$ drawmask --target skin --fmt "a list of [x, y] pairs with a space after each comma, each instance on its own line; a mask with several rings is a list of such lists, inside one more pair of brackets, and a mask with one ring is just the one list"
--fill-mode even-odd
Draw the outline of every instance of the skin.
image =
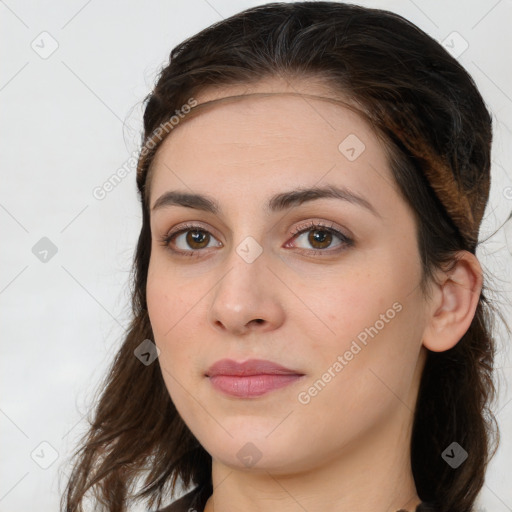
[[[222, 213], [216, 214], [182, 206], [171, 206], [151, 211], [152, 244], [147, 286], [147, 304], [165, 384], [180, 415], [213, 460], [212, 477], [214, 490], [205, 511], [358, 511], [364, 512], [413, 510], [420, 501], [412, 477], [409, 446], [414, 407], [427, 348], [437, 351], [450, 349], [470, 326], [481, 286], [481, 272], [476, 258], [466, 252], [451, 274], [440, 273], [428, 301], [420, 291], [421, 265], [413, 213], [395, 186], [382, 144], [364, 120], [347, 108], [318, 100], [287, 96], [264, 98], [246, 97], [227, 104], [219, 104], [178, 125], [161, 145], [153, 165], [150, 198], [151, 208], [163, 193], [172, 190], [205, 194], [218, 201]], [[223, 357], [243, 361], [250, 358], [268, 359], [305, 375], [299, 381], [256, 398], [233, 398], [216, 391], [205, 374], [209, 366]], [[329, 197], [311, 201], [269, 214], [263, 207], [273, 195], [299, 187], [328, 185], [346, 187], [371, 203], [377, 214], [357, 204]], [[272, 77], [256, 84], [207, 89], [195, 97], [199, 103], [230, 95], [261, 91], [292, 92], [326, 95], [326, 86], [306, 80], [290, 83]], [[358, 335], [384, 316], [389, 320], [361, 349], [306, 405], [298, 400], [349, 348]], [[159, 239], [184, 224], [196, 224], [211, 237], [191, 248], [184, 232], [166, 248]], [[355, 241], [348, 245], [334, 235], [322, 244], [310, 236], [318, 232], [307, 226], [310, 220], [332, 226]], [[337, 147], [351, 133], [364, 143], [365, 150], [351, 162]], [[249, 264], [236, 249], [250, 235], [263, 251]], [[248, 468], [237, 455], [243, 447], [261, 457]], [[391, 320], [385, 314], [395, 304], [402, 306]], [[175, 254], [171, 249], [195, 252], [197, 257]], [[297, 226], [309, 230], [294, 236]]]

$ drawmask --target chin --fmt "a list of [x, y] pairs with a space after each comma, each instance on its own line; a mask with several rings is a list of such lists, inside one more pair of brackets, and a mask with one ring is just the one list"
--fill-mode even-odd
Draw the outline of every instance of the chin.
[[216, 424], [215, 431], [209, 426], [193, 432], [206, 451], [215, 459], [227, 466], [238, 469], [266, 470], [270, 472], [294, 472], [311, 454], [300, 452], [305, 449], [311, 449], [312, 444], [304, 441], [304, 433], [302, 429], [292, 430], [283, 426], [275, 427], [281, 422], [272, 417], [258, 421], [253, 417], [244, 417], [229, 421], [217, 418], [222, 425], [221, 427]]

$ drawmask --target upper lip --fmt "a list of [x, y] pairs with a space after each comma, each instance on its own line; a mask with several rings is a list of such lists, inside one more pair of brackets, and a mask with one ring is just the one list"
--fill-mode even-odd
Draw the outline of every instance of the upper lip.
[[271, 361], [258, 359], [250, 359], [243, 362], [238, 362], [231, 359], [221, 359], [213, 364], [207, 371], [205, 375], [209, 377], [219, 375], [245, 376], [267, 374], [290, 374], [303, 375], [299, 372], [285, 367]]

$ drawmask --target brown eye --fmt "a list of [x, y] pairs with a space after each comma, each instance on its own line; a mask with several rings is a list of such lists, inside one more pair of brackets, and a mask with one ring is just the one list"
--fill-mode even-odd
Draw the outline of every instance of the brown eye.
[[[200, 226], [190, 225], [186, 225], [181, 229], [163, 237], [160, 240], [162, 245], [166, 247], [171, 251], [177, 254], [181, 254], [190, 256], [198, 254], [204, 249], [212, 246], [212, 242], [216, 239], [205, 229]], [[219, 242], [213, 246], [221, 247], [222, 243]]]
[[309, 230], [308, 242], [316, 249], [324, 249], [328, 247], [332, 242], [332, 238], [333, 238], [331, 233], [325, 230], [319, 229], [315, 230]]
[[193, 230], [195, 231], [187, 231], [186, 234], [185, 241], [188, 246], [193, 249], [201, 249], [207, 246], [210, 239], [210, 234], [204, 231], [199, 231]]
[[[328, 254], [347, 247], [353, 245], [353, 240], [331, 226], [324, 226], [315, 222], [311, 222], [303, 226], [299, 226], [294, 233], [294, 245], [298, 242], [309, 245], [309, 247], [302, 247], [298, 246], [299, 249], [320, 254], [324, 253]], [[338, 239], [337, 243], [334, 242]]]

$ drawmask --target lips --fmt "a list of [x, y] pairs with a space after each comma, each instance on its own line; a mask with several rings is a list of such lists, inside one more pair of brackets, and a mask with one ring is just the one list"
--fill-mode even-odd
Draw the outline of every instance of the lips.
[[231, 359], [222, 359], [213, 364], [206, 372], [206, 376], [211, 377], [219, 375], [234, 376], [268, 375], [303, 375], [302, 373], [267, 360], [255, 359], [251, 359], [244, 362], [238, 362]]
[[253, 359], [240, 363], [230, 359], [224, 359], [217, 362], [209, 368], [206, 374], [213, 388], [222, 393], [237, 398], [254, 398], [287, 386], [304, 377], [304, 374], [270, 361], [264, 360]]

